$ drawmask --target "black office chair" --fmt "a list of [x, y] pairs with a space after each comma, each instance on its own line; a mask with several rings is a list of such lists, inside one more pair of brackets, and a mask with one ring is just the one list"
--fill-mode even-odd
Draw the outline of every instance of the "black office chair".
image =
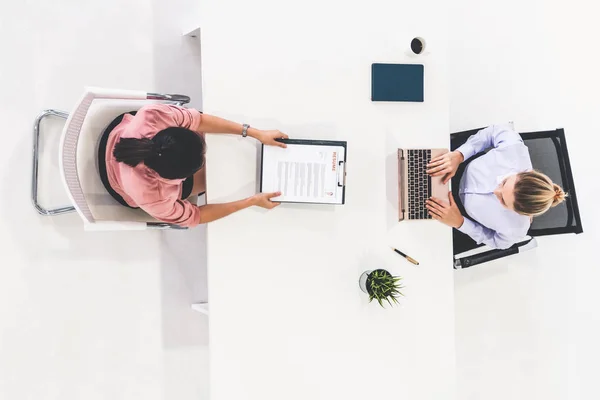
[[[549, 176], [552, 180], [563, 188], [569, 194], [565, 201], [542, 215], [534, 218], [527, 238], [506, 250], [490, 250], [467, 256], [459, 256], [463, 253], [482, 246], [473, 241], [458, 240], [459, 236], [463, 234], [455, 229], [453, 231], [454, 247], [454, 265], [456, 269], [466, 268], [528, 250], [537, 246], [535, 237], [539, 236], [572, 233], [578, 234], [583, 232], [573, 177], [563, 128], [552, 131], [548, 131], [525, 133], [520, 134], [529, 150], [533, 167]], [[455, 150], [467, 141], [469, 137], [483, 128], [451, 134], [451, 149]], [[456, 175], [452, 180], [453, 187], [459, 184], [461, 176]]]

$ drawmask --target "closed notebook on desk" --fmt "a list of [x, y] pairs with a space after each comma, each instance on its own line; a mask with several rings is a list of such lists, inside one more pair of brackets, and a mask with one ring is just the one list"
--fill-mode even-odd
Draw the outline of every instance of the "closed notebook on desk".
[[374, 63], [372, 66], [372, 88], [371, 101], [410, 102], [424, 102], [424, 66], [420, 64], [384, 64]]
[[260, 187], [260, 192], [281, 192], [282, 196], [272, 199], [277, 202], [290, 203], [337, 204], [345, 204], [345, 184], [347, 152], [347, 143], [342, 141], [300, 140], [294, 139], [280, 140], [288, 145], [286, 149], [273, 146], [262, 146], [261, 156]]

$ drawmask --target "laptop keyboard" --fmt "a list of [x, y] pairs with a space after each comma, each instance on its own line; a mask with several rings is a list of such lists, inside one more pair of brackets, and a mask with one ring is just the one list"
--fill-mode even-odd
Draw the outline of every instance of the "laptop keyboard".
[[431, 150], [408, 150], [408, 203], [409, 219], [432, 219], [425, 206], [425, 202], [431, 195], [431, 177], [426, 174], [426, 165], [431, 161]]

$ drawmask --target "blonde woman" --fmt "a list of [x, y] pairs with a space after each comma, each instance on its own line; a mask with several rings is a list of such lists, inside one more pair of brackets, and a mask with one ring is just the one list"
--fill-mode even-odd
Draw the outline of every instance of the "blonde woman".
[[[467, 235], [479, 244], [483, 243], [493, 248], [505, 249], [524, 238], [531, 225], [532, 218], [541, 214], [564, 201], [566, 195], [561, 187], [553, 183], [549, 177], [537, 171], [533, 170], [528, 150], [518, 133], [508, 126], [496, 125], [484, 129], [469, 138], [467, 142], [454, 151], [445, 154], [431, 161], [427, 172], [432, 176], [442, 176], [445, 183], [455, 176], [462, 162], [464, 170], [460, 182], [453, 189], [458, 201], [449, 193], [449, 202], [436, 198], [430, 198], [425, 205], [433, 218], [454, 228]], [[489, 149], [488, 153], [473, 157]]]

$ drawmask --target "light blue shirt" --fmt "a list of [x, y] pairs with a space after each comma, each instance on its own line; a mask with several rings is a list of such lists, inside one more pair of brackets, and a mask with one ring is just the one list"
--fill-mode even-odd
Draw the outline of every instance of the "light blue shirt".
[[529, 153], [519, 134], [506, 125], [495, 125], [484, 129], [469, 138], [467, 142], [457, 149], [464, 155], [465, 161], [482, 151], [492, 148], [486, 154], [474, 160], [466, 167], [459, 186], [459, 195], [467, 214], [477, 222], [472, 221], [465, 217], [463, 225], [458, 229], [472, 238], [478, 243], [483, 243], [493, 248], [505, 249], [524, 238], [530, 226], [530, 218], [515, 212], [504, 207], [493, 192], [506, 177], [522, 172], [532, 170]]

